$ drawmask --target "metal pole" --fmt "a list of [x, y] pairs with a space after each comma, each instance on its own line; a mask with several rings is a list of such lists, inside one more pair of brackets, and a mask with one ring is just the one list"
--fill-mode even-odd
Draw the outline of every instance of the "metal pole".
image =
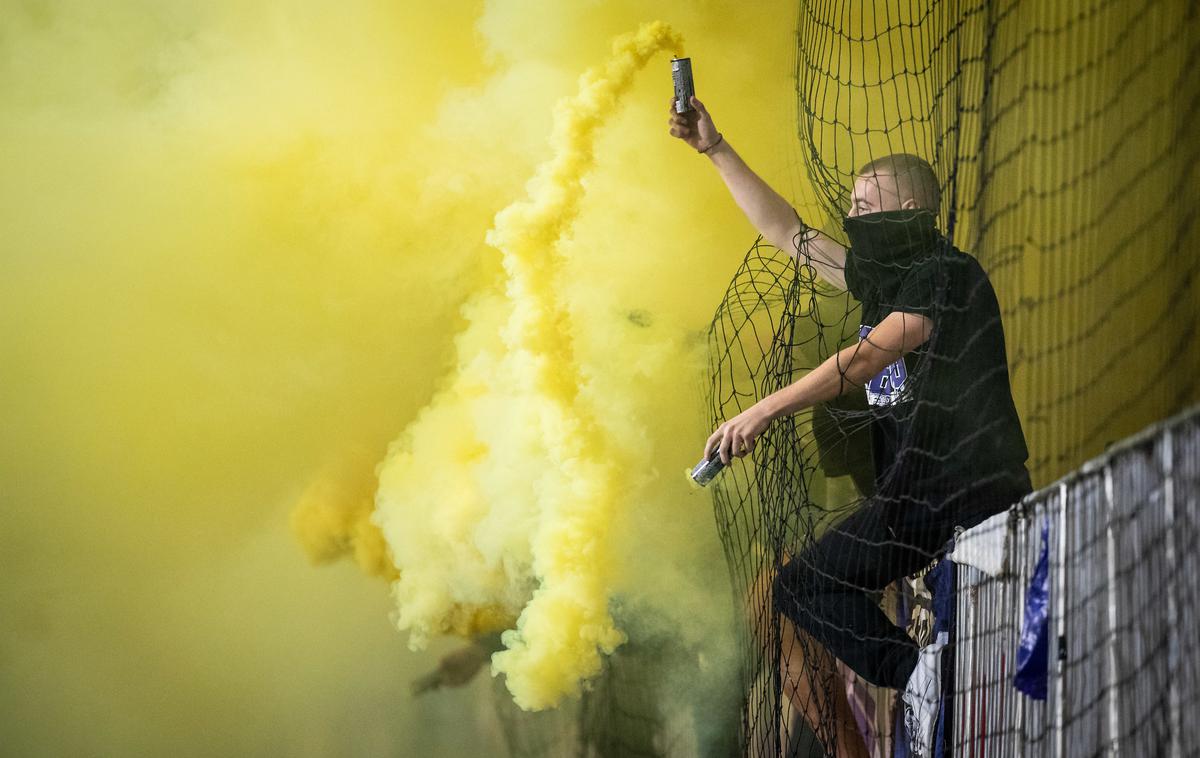
[[1067, 507], [1068, 487], [1064, 481], [1059, 487], [1057, 530], [1054, 569], [1057, 580], [1053, 585], [1056, 591], [1055, 604], [1055, 639], [1053, 648], [1055, 652], [1055, 706], [1054, 711], [1055, 755], [1061, 758], [1065, 755], [1065, 729], [1064, 718], [1066, 652], [1062, 648], [1066, 640], [1066, 597]]
[[960, 687], [955, 697], [960, 703], [954, 722], [955, 742], [954, 754], [965, 756], [974, 715], [972, 705], [978, 696], [976, 679], [973, 674], [976, 647], [978, 643], [977, 635], [976, 604], [977, 586], [975, 568], [963, 565], [957, 573], [958, 586], [959, 622], [958, 634], [960, 655], [956, 655], [957, 681]]
[[1109, 639], [1107, 649], [1107, 659], [1108, 689], [1106, 696], [1108, 707], [1109, 751], [1112, 756], [1120, 756], [1120, 730], [1118, 687], [1119, 677], [1117, 647], [1118, 636], [1117, 629], [1118, 622], [1116, 588], [1116, 543], [1114, 523], [1115, 519], [1115, 503], [1112, 467], [1111, 461], [1105, 463], [1103, 471], [1104, 479], [1106, 521], [1105, 525], [1107, 562], [1107, 585], [1106, 590]]
[[[1015, 584], [1013, 593], [1014, 603], [1009, 619], [1017, 619], [1014, 637], [1019, 646], [1021, 624], [1025, 602], [1025, 590], [1028, 585], [1027, 568], [1028, 536], [1030, 520], [1024, 507], [1019, 507], [1019, 517], [1012, 545], [1012, 551], [1015, 561]], [[1024, 758], [1025, 752], [1025, 697], [1018, 697], [1014, 691], [1012, 697], [1011, 720], [1012, 728], [1010, 740], [1014, 755], [1018, 758]], [[1004, 685], [1009, 685], [1008, 676], [1005, 676]], [[1015, 664], [1011, 670], [1016, 670]]]
[[1165, 574], [1167, 602], [1168, 670], [1168, 681], [1169, 757], [1180, 758], [1182, 754], [1182, 731], [1181, 698], [1179, 687], [1180, 655], [1177, 564], [1177, 552], [1175, 522], [1174, 454], [1173, 448], [1174, 436], [1171, 428], [1164, 431], [1161, 446], [1165, 519], [1165, 547], [1166, 569]]

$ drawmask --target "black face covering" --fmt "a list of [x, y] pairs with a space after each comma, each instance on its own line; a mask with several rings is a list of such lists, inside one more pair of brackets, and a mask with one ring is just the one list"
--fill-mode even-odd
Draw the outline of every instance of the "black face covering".
[[843, 227], [849, 238], [850, 250], [846, 263], [848, 281], [853, 278], [862, 292], [853, 293], [860, 299], [873, 298], [889, 300], [896, 295], [906, 275], [916, 263], [938, 254], [943, 248], [943, 239], [935, 228], [936, 218], [931, 211], [924, 209], [912, 209], [880, 212], [844, 218]]

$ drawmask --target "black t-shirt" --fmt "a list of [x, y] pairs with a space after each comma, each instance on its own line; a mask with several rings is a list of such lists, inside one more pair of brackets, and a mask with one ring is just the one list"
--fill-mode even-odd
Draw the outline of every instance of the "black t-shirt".
[[997, 299], [986, 273], [974, 258], [952, 248], [944, 239], [938, 240], [940, 252], [906, 262], [889, 287], [874, 288], [854, 265], [846, 265], [847, 288], [862, 304], [860, 338], [866, 335], [888, 315], [895, 311], [925, 315], [934, 322], [930, 340], [881, 371], [865, 388], [872, 418], [872, 441], [877, 487], [881, 491], [954, 490], [1007, 474], [1024, 474], [1028, 451], [1011, 393], [1001, 315]]

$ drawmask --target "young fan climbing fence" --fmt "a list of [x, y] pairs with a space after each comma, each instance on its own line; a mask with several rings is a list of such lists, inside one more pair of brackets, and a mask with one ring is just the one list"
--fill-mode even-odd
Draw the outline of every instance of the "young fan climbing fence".
[[[738, 269], [712, 323], [710, 417], [726, 452], [754, 451], [713, 481], [715, 511], [742, 617], [742, 744], [747, 755], [889, 755], [913, 748], [934, 756], [946, 750], [953, 710], [936, 707], [952, 688], [953, 650], [938, 646], [952, 613], [931, 620], [904, 576], [924, 573], [951, 537], [1103, 450], [1103, 446], [1200, 399], [1195, 190], [1200, 159], [1195, 125], [1200, 107], [1200, 22], [1196, 2], [1080, 0], [1064, 3], [991, 0], [921, 3], [801, 2], [795, 61], [799, 150], [812, 194], [792, 200], [799, 214], [793, 238], [759, 240]], [[843, 392], [786, 389], [833, 357]], [[730, 419], [765, 417], [762, 403], [771, 404], [770, 423], [745, 447]], [[881, 369], [861, 351], [893, 351]], [[891, 343], [886, 319], [907, 314]]]

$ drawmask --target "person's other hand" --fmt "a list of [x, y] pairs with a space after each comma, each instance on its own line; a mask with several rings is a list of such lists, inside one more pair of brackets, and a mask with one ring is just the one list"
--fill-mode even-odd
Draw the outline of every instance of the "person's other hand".
[[766, 411], [757, 404], [720, 425], [707, 441], [704, 450], [704, 460], [708, 460], [714, 450], [718, 450], [722, 463], [727, 465], [734, 457], [744, 457], [752, 452], [759, 437], [769, 424], [771, 419]]
[[701, 150], [711, 146], [715, 143], [718, 137], [718, 132], [712, 119], [702, 102], [693, 95], [689, 101], [693, 109], [682, 114], [675, 113], [675, 104], [676, 100], [673, 95], [670, 99], [670, 108], [669, 131], [671, 135], [682, 140], [695, 150]]
[[417, 695], [444, 687], [460, 687], [470, 682], [480, 669], [490, 658], [490, 653], [478, 644], [472, 643], [449, 653], [441, 658], [437, 669], [415, 680], [411, 685], [412, 694]]

